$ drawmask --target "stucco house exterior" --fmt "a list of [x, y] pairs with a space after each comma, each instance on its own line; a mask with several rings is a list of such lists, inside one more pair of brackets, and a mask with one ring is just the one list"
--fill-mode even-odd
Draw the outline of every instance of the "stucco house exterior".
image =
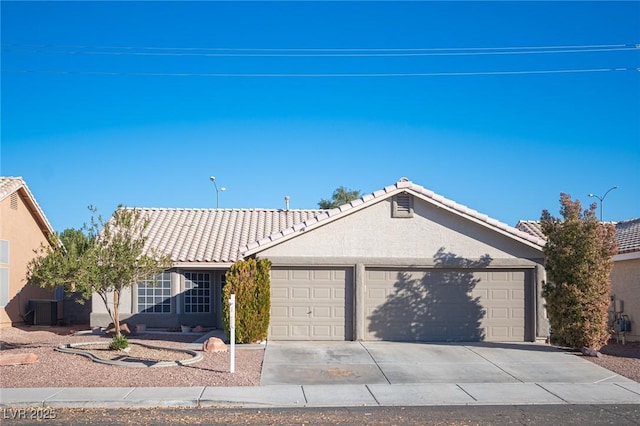
[[[48, 309], [54, 306], [55, 312], [51, 312], [51, 316], [56, 320], [60, 317], [62, 306], [55, 302], [55, 296], [53, 291], [26, 284], [27, 263], [34, 257], [34, 250], [39, 248], [41, 244], [49, 244], [48, 237], [54, 233], [53, 229], [39, 205], [23, 179], [19, 177], [0, 177], [0, 327], [8, 327], [19, 324], [24, 323], [30, 309], [29, 302], [35, 300], [41, 301], [48, 300], [52, 302]], [[51, 318], [40, 318], [45, 321]]]
[[615, 301], [622, 301], [622, 305], [618, 302], [617, 307], [622, 311], [621, 315], [628, 315], [631, 325], [631, 330], [627, 332], [625, 338], [631, 341], [640, 341], [640, 217], [616, 223], [616, 236], [619, 246], [619, 253], [613, 258], [614, 266], [611, 274], [612, 290], [612, 297], [615, 307]]
[[[450, 200], [404, 178], [396, 183], [332, 210], [198, 209], [141, 209], [149, 219], [147, 248], [155, 248], [171, 255], [175, 266], [162, 275], [155, 286], [139, 283], [122, 296], [121, 319], [132, 324], [143, 323], [151, 327], [173, 327], [183, 324], [221, 327], [221, 293], [225, 272], [235, 261], [252, 257], [270, 259], [272, 300], [269, 340], [501, 341], [531, 341], [547, 339], [548, 330], [540, 288], [545, 277], [542, 248], [545, 241]], [[90, 322], [95, 326], [106, 326], [110, 321], [102, 302], [94, 297]]]
[[[640, 218], [637, 218], [614, 223], [616, 231], [615, 236], [619, 246], [617, 255], [613, 257], [613, 268], [610, 275], [611, 283], [611, 295], [610, 318], [612, 330], [615, 330], [614, 322], [617, 314], [626, 316], [631, 323], [631, 330], [624, 333], [625, 340], [634, 341], [640, 341]], [[545, 238], [538, 221], [521, 221], [515, 226], [519, 229], [543, 239]], [[618, 338], [622, 337], [619, 333]]]

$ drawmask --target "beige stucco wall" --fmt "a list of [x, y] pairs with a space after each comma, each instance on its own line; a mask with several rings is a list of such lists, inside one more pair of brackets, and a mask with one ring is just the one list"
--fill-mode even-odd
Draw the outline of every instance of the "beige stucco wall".
[[22, 192], [18, 190], [16, 208], [12, 208], [10, 195], [0, 202], [0, 239], [9, 241], [9, 304], [5, 307], [0, 307], [0, 328], [24, 322], [22, 315], [26, 314], [29, 299], [53, 299], [53, 291], [26, 285], [27, 264], [34, 256], [33, 250], [39, 248], [40, 244], [48, 242], [46, 237], [38, 225], [34, 216], [29, 210]]
[[414, 203], [414, 218], [391, 218], [391, 200], [385, 200], [279, 244], [260, 252], [260, 257], [278, 257], [282, 256], [347, 258], [395, 258], [414, 259], [421, 264], [433, 259], [438, 250], [443, 248], [445, 252], [469, 259], [475, 259], [488, 254], [494, 259], [542, 258], [542, 252], [471, 221], [462, 219], [457, 215], [434, 206], [416, 197]]
[[530, 335], [537, 340], [544, 340], [548, 335], [548, 321], [543, 307], [542, 282], [545, 278], [542, 249], [535, 248], [506, 235], [444, 209], [437, 207], [415, 196], [414, 201], [414, 214], [412, 218], [391, 218], [392, 200], [384, 200], [291, 238], [283, 238], [282, 242], [259, 252], [256, 257], [271, 259], [274, 266], [351, 266], [354, 272], [354, 291], [356, 302], [362, 297], [366, 268], [371, 266], [402, 267], [442, 265], [441, 260], [448, 257], [454, 257], [454, 262], [446, 265], [458, 268], [464, 259], [475, 260], [488, 255], [491, 259], [490, 268], [530, 268], [534, 293], [532, 302], [534, 329]]
[[612, 290], [612, 294], [616, 300], [622, 300], [624, 305], [624, 314], [628, 315], [631, 322], [631, 332], [626, 335], [626, 340], [640, 341], [640, 252], [634, 258], [626, 260], [619, 260], [614, 262], [614, 266], [611, 274]]

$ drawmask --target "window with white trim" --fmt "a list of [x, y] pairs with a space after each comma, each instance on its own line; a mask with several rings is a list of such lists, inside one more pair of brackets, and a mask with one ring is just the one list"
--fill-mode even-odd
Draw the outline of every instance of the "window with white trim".
[[8, 266], [9, 262], [9, 240], [0, 240], [0, 264], [3, 266], [0, 266], [0, 307], [4, 308], [8, 305], [9, 301], [9, 270]]
[[9, 241], [7, 240], [0, 240], [0, 264], [9, 264]]
[[211, 312], [211, 277], [209, 272], [185, 272], [184, 275], [185, 280], [184, 283], [185, 288], [184, 297], [184, 313], [207, 313]]
[[144, 280], [137, 285], [137, 291], [138, 313], [171, 313], [171, 272], [164, 272]]
[[0, 307], [5, 308], [9, 303], [9, 269], [4, 267], [0, 267]]

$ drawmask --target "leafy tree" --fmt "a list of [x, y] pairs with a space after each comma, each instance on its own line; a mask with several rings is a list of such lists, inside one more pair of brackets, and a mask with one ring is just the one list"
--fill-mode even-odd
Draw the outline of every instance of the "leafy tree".
[[334, 191], [331, 200], [321, 199], [318, 204], [321, 209], [332, 209], [344, 204], [348, 203], [361, 197], [360, 190], [352, 190], [348, 189], [343, 186], [340, 186]]
[[236, 300], [236, 317], [235, 331], [236, 343], [252, 343], [266, 339], [270, 318], [270, 278], [269, 273], [272, 263], [267, 259], [248, 259], [235, 262], [226, 274], [226, 283], [223, 289], [223, 324], [228, 335], [230, 331], [228, 300], [231, 294], [235, 294]]
[[615, 229], [614, 225], [598, 222], [596, 215], [596, 203], [592, 204], [588, 210], [583, 211], [579, 200], [572, 201], [570, 195], [562, 193], [560, 198], [562, 218], [555, 218], [546, 210], [542, 211], [541, 226], [547, 240], [544, 250], [547, 275], [548, 280], [543, 284], [543, 295], [546, 299], [546, 306], [555, 343], [569, 347], [578, 348], [585, 347], [598, 350], [606, 343], [610, 336], [607, 321], [607, 311], [610, 300], [610, 274], [613, 265], [612, 258], [617, 252], [617, 243], [615, 239]]
[[[57, 238], [68, 243], [66, 250], [59, 245], [42, 246], [28, 266], [27, 279], [29, 283], [49, 288], [62, 286], [66, 293], [80, 292], [86, 300], [93, 293], [98, 294], [102, 299], [115, 327], [115, 337], [120, 338], [119, 305], [121, 291], [149, 276], [153, 276], [171, 267], [170, 256], [144, 250], [147, 237], [143, 234], [149, 223], [148, 218], [144, 218], [139, 210], [125, 208], [120, 205], [108, 222], [104, 222], [94, 207], [89, 208], [93, 214], [90, 225], [85, 225], [84, 232], [76, 230], [66, 230]], [[113, 296], [113, 309], [109, 305], [109, 296]]]

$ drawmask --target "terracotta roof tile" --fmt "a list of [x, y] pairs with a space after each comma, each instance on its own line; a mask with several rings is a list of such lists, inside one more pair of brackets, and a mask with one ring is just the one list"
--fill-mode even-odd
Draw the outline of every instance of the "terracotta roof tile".
[[[616, 239], [619, 245], [618, 253], [620, 254], [640, 251], [640, 218], [636, 218], [614, 223], [616, 230]], [[527, 220], [529, 221], [519, 221], [516, 227], [522, 231], [529, 233], [545, 240], [545, 237], [539, 221]]]
[[616, 223], [616, 236], [619, 246], [619, 253], [627, 253], [640, 251], [640, 218], [636, 218]]
[[20, 177], [8, 177], [0, 176], [0, 202], [12, 194], [19, 191], [23, 191], [30, 209], [31, 209], [33, 214], [37, 217], [42, 232], [46, 235], [51, 235], [55, 234], [55, 230], [51, 225], [45, 215], [44, 212], [39, 205], [23, 179]]
[[202, 262], [221, 263], [232, 263], [240, 259], [239, 246], [257, 246], [260, 242], [276, 232], [280, 232], [311, 218], [323, 210], [278, 210], [256, 209], [190, 209], [138, 208], [150, 221], [145, 234], [147, 238], [146, 250], [155, 249], [170, 256], [175, 263], [198, 263]]
[[426, 200], [441, 207], [445, 208], [459, 215], [478, 222], [487, 226], [524, 241], [538, 248], [544, 246], [544, 239], [498, 221], [465, 206], [448, 199], [404, 178], [397, 183], [363, 196], [359, 199], [343, 205], [335, 209], [325, 211], [321, 211], [312, 218], [303, 221], [291, 230], [295, 232], [278, 232], [260, 240], [255, 244], [246, 245], [239, 248], [243, 256], [255, 253], [263, 246], [277, 241], [285, 237], [292, 238], [293, 234], [320, 225], [325, 221], [334, 220], [340, 216], [349, 214], [370, 204], [378, 202], [398, 193], [409, 190]]

